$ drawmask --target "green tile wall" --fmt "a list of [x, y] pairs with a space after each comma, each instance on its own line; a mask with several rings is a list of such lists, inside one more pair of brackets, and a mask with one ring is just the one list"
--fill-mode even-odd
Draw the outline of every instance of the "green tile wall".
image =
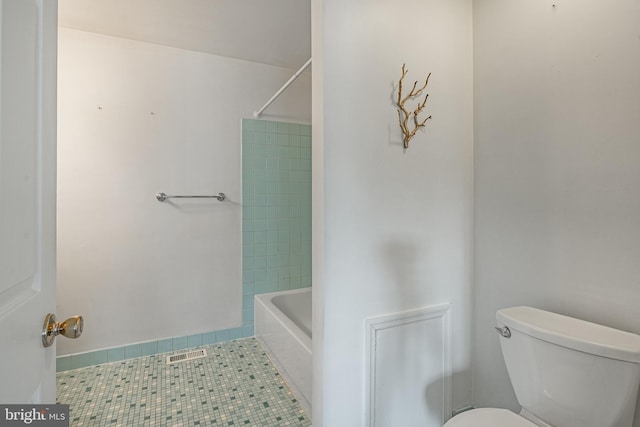
[[299, 124], [259, 120], [243, 119], [242, 127], [243, 257], [243, 325], [253, 325], [253, 298], [255, 294], [294, 289], [311, 286], [311, 126]]

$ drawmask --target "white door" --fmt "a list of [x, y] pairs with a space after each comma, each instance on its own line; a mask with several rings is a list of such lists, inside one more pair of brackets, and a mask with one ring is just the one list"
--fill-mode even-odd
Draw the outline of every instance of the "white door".
[[41, 336], [45, 315], [56, 310], [55, 268], [56, 132], [56, 56], [57, 34], [57, 0], [0, 0], [0, 404], [55, 403], [55, 345], [44, 349]]

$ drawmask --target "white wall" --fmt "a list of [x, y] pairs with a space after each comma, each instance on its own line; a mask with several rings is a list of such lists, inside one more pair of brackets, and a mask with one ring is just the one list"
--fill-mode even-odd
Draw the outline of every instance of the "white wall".
[[520, 0], [481, 0], [474, 2], [475, 178], [475, 295], [474, 399], [479, 406], [503, 406], [518, 409], [504, 366], [493, 324], [496, 309], [521, 303], [557, 311], [640, 334], [640, 40], [640, 9], [636, 0], [620, 0], [605, 3], [593, 0], [562, 0], [550, 3]]
[[[452, 302], [453, 408], [470, 403], [470, 376], [472, 172], [472, 13], [470, 0], [401, 0], [365, 1], [313, 0], [314, 113], [314, 308], [324, 311], [314, 313], [314, 426], [361, 426], [364, 421], [364, 373], [365, 319], [445, 302]], [[403, 149], [394, 100], [403, 61], [407, 63], [409, 81], [420, 80], [432, 71], [427, 112], [433, 116], [425, 131], [417, 134], [406, 153]], [[419, 407], [406, 410], [428, 410], [428, 400]], [[403, 364], [404, 356], [400, 350], [396, 363]], [[317, 352], [316, 340], [323, 343], [322, 352]]]
[[[58, 355], [235, 327], [241, 325], [241, 193], [240, 172], [241, 117], [249, 117], [293, 74], [291, 70], [61, 28], [59, 48], [58, 315], [84, 314], [87, 328], [80, 340], [58, 340]], [[310, 123], [310, 75], [302, 75], [264, 114], [265, 119]], [[170, 194], [198, 194], [227, 193], [228, 201], [188, 201], [158, 203], [153, 195], [161, 191]]]

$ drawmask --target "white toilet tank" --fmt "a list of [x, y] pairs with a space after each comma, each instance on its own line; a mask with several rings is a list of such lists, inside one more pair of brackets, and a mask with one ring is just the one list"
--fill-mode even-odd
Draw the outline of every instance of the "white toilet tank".
[[523, 409], [521, 414], [539, 425], [544, 425], [541, 421], [556, 427], [632, 427], [640, 378], [640, 336], [565, 316], [529, 307], [513, 307], [499, 310], [496, 315], [499, 328], [506, 326], [510, 332], [510, 338], [500, 335], [500, 342], [508, 372], [519, 403]]

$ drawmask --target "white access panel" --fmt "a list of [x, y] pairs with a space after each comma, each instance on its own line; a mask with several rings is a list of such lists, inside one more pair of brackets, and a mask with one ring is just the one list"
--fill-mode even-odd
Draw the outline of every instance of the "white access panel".
[[370, 319], [366, 321], [367, 341], [366, 355], [367, 359], [367, 376], [365, 409], [367, 418], [366, 426], [374, 427], [414, 426], [429, 427], [441, 427], [445, 422], [450, 411], [450, 389], [451, 373], [450, 330], [449, 322], [450, 304], [444, 304]]

